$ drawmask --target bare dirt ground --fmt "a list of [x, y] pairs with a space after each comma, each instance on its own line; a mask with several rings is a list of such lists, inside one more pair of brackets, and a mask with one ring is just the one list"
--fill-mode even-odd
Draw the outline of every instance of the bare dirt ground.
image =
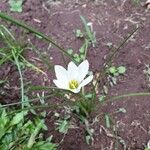
[[[139, 29], [120, 51], [113, 61], [113, 65], [117, 66], [124, 65], [127, 69], [126, 74], [118, 79], [117, 85], [109, 88], [108, 95], [118, 95], [139, 92], [150, 92], [150, 82], [143, 72], [146, 64], [150, 64], [150, 12], [144, 6], [145, 0], [143, 0], [138, 3], [133, 0], [119, 0], [121, 1], [113, 0], [84, 0], [80, 1], [76, 0], [65, 0], [61, 1], [57, 0], [56, 1], [48, 0], [25, 0], [23, 6], [23, 13], [14, 13], [10, 12], [7, 1], [1, 0], [0, 5], [0, 10], [9, 14], [15, 18], [22, 20], [28, 24], [56, 40], [59, 43], [66, 49], [73, 48], [76, 52], [81, 47], [82, 41], [77, 39], [72, 30], [79, 28], [83, 29], [83, 26], [79, 16], [81, 15], [85, 16], [88, 21], [93, 23], [93, 27], [96, 34], [97, 43], [95, 48], [91, 47], [88, 51], [87, 58], [89, 61], [93, 72], [96, 73], [101, 70], [105, 61], [105, 57], [111, 52], [107, 44], [111, 43], [115, 46], [119, 45], [122, 40], [136, 27], [139, 27]], [[113, 122], [117, 128], [116, 137], [111, 129], [105, 131], [103, 118], [99, 117], [99, 121], [93, 126], [94, 130], [94, 143], [90, 146], [86, 144], [84, 137], [84, 132], [81, 124], [77, 125], [81, 128], [70, 130], [64, 139], [59, 149], [66, 150], [113, 150], [115, 146], [115, 142], [116, 138], [119, 142], [119, 150], [143, 150], [145, 146], [150, 138], [150, 97], [131, 97], [129, 98], [125, 98], [119, 101], [109, 103], [97, 111], [96, 114], [107, 113], [112, 114]], [[18, 75], [15, 68], [8, 64], [6, 64], [0, 68], [0, 79], [4, 79], [6, 75], [10, 82], [10, 88], [0, 87], [0, 91], [5, 91], [5, 95], [0, 92], [0, 101], [3, 103], [9, 103], [18, 98], [19, 82]], [[60, 52], [55, 48], [44, 42], [40, 42], [35, 37], [31, 37], [31, 41], [41, 50], [41, 53], [45, 53], [49, 58], [53, 59], [54, 64], [62, 64]], [[41, 76], [39, 81], [39, 75], [31, 75], [31, 73], [25, 72], [24, 73], [26, 80], [32, 78], [33, 84], [40, 85], [48, 85], [52, 84], [51, 80], [53, 77], [49, 72], [48, 74], [49, 78], [45, 80], [43, 76]], [[49, 129], [46, 135], [50, 137], [51, 133], [54, 137], [54, 142], [59, 142], [63, 136], [54, 130], [53, 119], [50, 114], [47, 118], [47, 124]], [[113, 113], [120, 108], [126, 109], [126, 113]], [[10, 25], [10, 28], [17, 31], [16, 27]], [[32, 56], [29, 51], [28, 57]]]

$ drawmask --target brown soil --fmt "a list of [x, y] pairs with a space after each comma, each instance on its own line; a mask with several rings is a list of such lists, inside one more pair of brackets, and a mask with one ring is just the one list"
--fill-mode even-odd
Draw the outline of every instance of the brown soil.
[[[142, 71], [145, 69], [145, 64], [150, 64], [150, 12], [143, 7], [145, 1], [139, 2], [138, 4], [133, 0], [119, 0], [121, 1], [113, 0], [102, 1], [94, 0], [84, 0], [80, 1], [76, 0], [71, 1], [67, 0], [60, 1], [58, 0], [54, 1], [50, 0], [25, 0], [23, 6], [23, 13], [13, 13], [9, 11], [8, 1], [2, 0], [0, 3], [0, 10], [9, 14], [14, 17], [22, 20], [42, 32], [51, 37], [61, 44], [65, 49], [72, 48], [76, 51], [80, 48], [83, 42], [74, 36], [73, 30], [79, 28], [83, 29], [82, 23], [79, 17], [81, 14], [87, 18], [87, 20], [93, 23], [93, 27], [96, 34], [97, 44], [95, 48], [90, 48], [88, 52], [87, 57], [90, 63], [92, 71], [96, 73], [101, 70], [105, 62], [105, 58], [110, 52], [110, 50], [106, 44], [111, 43], [115, 46], [119, 45], [126, 35], [130, 33], [135, 27], [140, 26], [139, 30], [136, 33], [126, 44], [121, 50], [115, 58], [112, 65], [118, 66], [122, 65], [126, 67], [127, 71], [125, 75], [118, 78], [117, 84], [109, 89], [109, 95], [118, 95], [139, 92], [150, 92], [150, 82]], [[145, 146], [150, 138], [150, 97], [129, 97], [131, 98], [126, 98], [119, 101], [109, 103], [97, 111], [96, 114], [106, 113], [111, 114], [113, 122], [117, 129], [117, 141], [119, 141], [119, 150], [143, 150]], [[59, 149], [66, 150], [114, 150], [116, 139], [111, 129], [106, 130], [103, 119], [99, 117], [99, 121], [93, 125], [94, 131], [94, 142], [90, 146], [86, 144], [83, 126], [79, 123], [77, 123], [79, 128], [71, 129], [64, 139]], [[7, 78], [9, 82], [9, 86], [0, 86], [0, 103], [10, 103], [16, 101], [19, 97], [19, 76], [15, 67], [9, 64], [4, 64], [0, 69], [0, 79], [4, 79]], [[41, 53], [46, 53], [47, 56], [52, 58], [54, 64], [63, 64], [60, 53], [56, 48], [52, 47], [49, 48], [48, 44], [42, 41], [41, 42], [36, 38], [32, 36], [31, 40], [41, 51]], [[34, 85], [51, 85], [53, 77], [48, 71], [48, 78], [46, 78], [41, 75], [25, 71], [24, 73], [24, 77], [27, 81], [32, 78]], [[51, 133], [54, 137], [54, 142], [59, 143], [64, 136], [54, 130], [54, 120], [53, 115], [47, 116], [47, 124], [49, 129], [46, 135], [50, 137]], [[30, 60], [34, 62], [42, 68], [42, 64], [39, 62], [33, 59], [33, 54], [29, 51], [27, 54]], [[125, 113], [114, 113], [120, 108], [125, 108], [127, 112]], [[10, 26], [13, 30], [13, 31], [18, 29], [14, 26]]]

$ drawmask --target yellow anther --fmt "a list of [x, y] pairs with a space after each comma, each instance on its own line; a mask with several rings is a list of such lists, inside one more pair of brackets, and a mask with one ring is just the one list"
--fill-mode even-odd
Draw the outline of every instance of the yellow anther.
[[69, 87], [70, 89], [74, 89], [78, 88], [79, 84], [77, 80], [71, 80], [69, 83]]

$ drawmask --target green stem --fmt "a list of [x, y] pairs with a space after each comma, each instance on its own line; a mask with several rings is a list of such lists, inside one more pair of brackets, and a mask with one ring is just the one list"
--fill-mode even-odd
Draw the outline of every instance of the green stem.
[[24, 88], [23, 77], [21, 71], [20, 65], [18, 59], [19, 58], [15, 55], [14, 50], [13, 48], [12, 53], [12, 54], [14, 58], [19, 72], [21, 85], [21, 98], [22, 106], [22, 110], [24, 107]]

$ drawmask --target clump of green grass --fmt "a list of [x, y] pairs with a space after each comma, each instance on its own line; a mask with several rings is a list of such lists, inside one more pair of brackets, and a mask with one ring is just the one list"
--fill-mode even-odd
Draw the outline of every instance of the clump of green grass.
[[10, 109], [3, 108], [1, 105], [0, 110], [0, 131], [1, 129], [0, 138], [0, 149], [3, 150], [9, 150], [7, 149], [16, 150], [24, 150], [37, 149], [52, 150], [56, 150], [56, 144], [53, 144], [51, 141], [52, 137], [48, 138], [45, 141], [44, 138], [40, 134], [42, 130], [47, 130], [47, 128], [44, 122], [44, 119], [39, 118], [41, 117], [36, 116], [32, 117], [35, 119], [31, 120], [27, 117], [28, 111], [24, 111], [16, 112], [16, 113]]
[[[24, 85], [22, 73], [22, 69], [26, 67], [25, 66], [29, 67], [37, 71], [38, 72], [45, 74], [43, 71], [28, 61], [27, 61], [23, 55], [23, 51], [24, 51], [26, 47], [18, 42], [17, 41], [10, 31], [4, 26], [2, 25], [0, 25], [0, 37], [1, 37], [3, 44], [4, 42], [4, 47], [0, 48], [0, 66], [5, 63], [9, 61], [16, 65], [20, 76], [21, 90], [21, 101], [24, 102], [24, 96], [25, 98], [24, 91]], [[24, 103], [22, 103], [22, 108], [24, 108]]]

